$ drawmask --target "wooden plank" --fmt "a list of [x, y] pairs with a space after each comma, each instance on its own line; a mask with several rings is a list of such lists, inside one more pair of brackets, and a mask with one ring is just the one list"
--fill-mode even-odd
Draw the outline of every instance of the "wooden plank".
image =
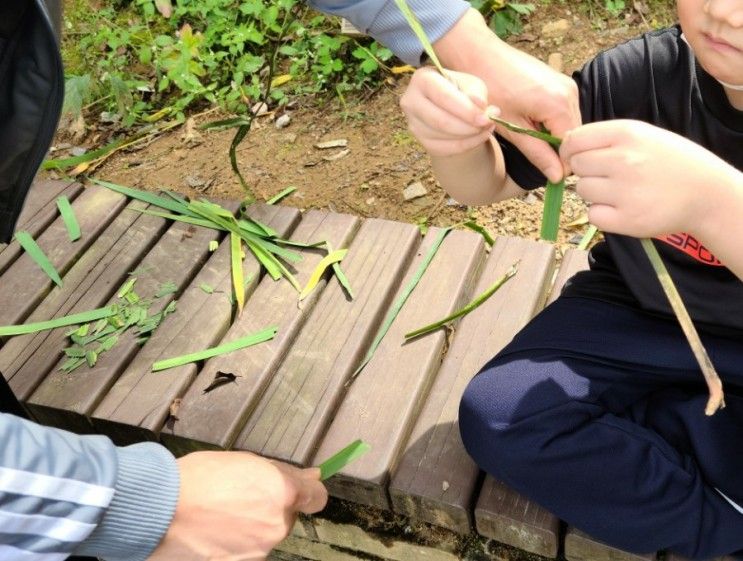
[[[540, 506], [528, 500], [490, 476], [486, 476], [475, 510], [475, 518], [478, 531], [483, 535], [530, 552], [549, 557], [556, 557], [559, 545], [559, 522], [556, 517]], [[576, 272], [587, 265], [585, 252], [571, 250], [565, 254], [562, 264], [547, 300], [551, 302], [558, 296], [565, 282]]]
[[565, 549], [564, 553], [565, 557], [568, 561], [653, 561], [657, 557], [656, 553], [640, 554], [629, 553], [607, 545], [574, 528], [569, 528], [565, 537]]
[[521, 259], [517, 275], [482, 305], [464, 318], [454, 331], [454, 337], [389, 487], [393, 510], [399, 513], [465, 534], [472, 530], [472, 503], [479, 476], [479, 469], [466, 453], [458, 430], [458, 413], [461, 396], [473, 375], [495, 354], [501, 350], [541, 307], [548, 282], [551, 278], [554, 262], [554, 252], [550, 246], [517, 238], [498, 238], [473, 294], [481, 294], [508, 270], [517, 259]]
[[[481, 236], [468, 231], [453, 231], [445, 239], [418, 285], [412, 293], [369, 363], [349, 389], [326, 434], [315, 457], [315, 465], [358, 438], [370, 444], [373, 452], [348, 466], [326, 483], [332, 495], [340, 498], [389, 510], [390, 506], [386, 488], [390, 472], [394, 469], [440, 364], [447, 337], [444, 329], [405, 342], [404, 334], [447, 316], [462, 306], [470, 299], [485, 256], [485, 245]], [[410, 281], [440, 230], [432, 227], [403, 279], [395, 300]]]
[[[98, 308], [108, 302], [141, 260], [162, 235], [169, 223], [164, 219], [139, 213], [134, 210], [146, 208], [147, 204], [132, 200], [128, 206], [67, 274], [63, 289], [55, 288], [34, 313], [31, 319], [45, 319]], [[89, 430], [90, 424], [82, 415], [89, 406], [85, 401], [86, 392], [80, 389], [97, 384], [101, 374], [93, 379], [84, 367], [72, 373], [54, 372], [41, 382], [45, 375], [57, 365], [69, 341], [65, 334], [69, 330], [66, 328], [13, 338], [0, 353], [0, 370], [11, 374], [11, 385], [26, 403], [27, 408], [39, 422], [78, 432]]]
[[351, 302], [337, 283], [328, 284], [313, 311], [237, 440], [234, 447], [305, 465], [313, 456], [320, 436], [331, 419], [344, 392], [344, 384], [360, 362], [388, 308], [414, 251], [418, 247], [419, 233], [416, 226], [376, 219], [365, 220], [351, 244], [342, 265], [355, 291], [355, 299]]
[[[59, 215], [56, 205], [56, 198], [63, 194], [72, 200], [83, 190], [82, 185], [68, 181], [58, 181], [43, 180], [34, 183], [31, 187], [16, 225], [15, 230], [25, 230], [35, 237]], [[16, 241], [15, 243], [0, 243], [0, 275], [8, 266], [22, 251]]]
[[[246, 305], [247, 310], [233, 324], [224, 339], [233, 340], [272, 325], [278, 326], [278, 333], [272, 341], [211, 359], [206, 363], [196, 379], [182, 399], [176, 420], [171, 418], [161, 434], [162, 442], [178, 455], [197, 449], [214, 448], [226, 449], [231, 446], [245, 422], [319, 297], [326, 282], [323, 278], [313, 293], [298, 306], [296, 290], [285, 282], [275, 282], [267, 276], [261, 282]], [[304, 215], [302, 220], [291, 236], [293, 240], [311, 243], [321, 240], [328, 240], [333, 248], [347, 247], [359, 223], [357, 218], [348, 215], [311, 211]], [[325, 253], [323, 249], [301, 250], [303, 260], [295, 264], [297, 281], [303, 286]], [[237, 382], [203, 393], [219, 371], [233, 373], [239, 377]]]
[[[125, 197], [104, 188], [89, 188], [74, 201], [73, 205], [83, 235], [78, 241], [71, 243], [68, 238], [66, 228], [60, 216], [35, 240], [63, 278], [72, 265], [96, 239], [126, 204]], [[54, 283], [25, 252], [9, 268], [2, 276], [0, 287], [0, 325], [20, 324], [36, 308], [52, 287]]]
[[[665, 552], [663, 556], [659, 556], [660, 559], [664, 559], [666, 561], [692, 561], [687, 558], [671, 552]], [[740, 561], [732, 556], [723, 556], [710, 559], [706, 561]]]
[[[63, 287], [55, 287], [29, 317], [27, 321], [39, 321], [96, 308], [104, 303], [132, 266], [159, 235], [159, 231], [166, 222], [162, 219], [142, 216], [138, 212], [123, 211], [119, 214], [113, 222], [96, 240], [86, 253], [78, 260], [65, 277]], [[11, 381], [11, 385], [21, 400], [26, 400], [44, 376], [58, 361], [65, 343], [66, 328], [11, 338], [0, 352], [0, 368]], [[133, 201], [128, 207], [142, 208], [147, 205]]]
[[[94, 413], [93, 422], [97, 429], [113, 437], [119, 444], [156, 439], [167, 418], [174, 399], [181, 396], [196, 376], [198, 366], [192, 363], [160, 372], [151, 372], [155, 361], [202, 350], [218, 344], [229, 327], [234, 308], [229, 296], [232, 292], [230, 239], [226, 237], [221, 244], [181, 296], [175, 313], [169, 316], [124, 371]], [[284, 237], [300, 219], [299, 211], [285, 207], [265, 205], [253, 205], [250, 210], [251, 217], [270, 225]], [[244, 278], [254, 281], [246, 284], [246, 296], [254, 290], [260, 270], [260, 264], [248, 250], [243, 264]], [[203, 283], [215, 288], [215, 292], [210, 294], [201, 289]], [[244, 314], [252, 313], [247, 309]]]

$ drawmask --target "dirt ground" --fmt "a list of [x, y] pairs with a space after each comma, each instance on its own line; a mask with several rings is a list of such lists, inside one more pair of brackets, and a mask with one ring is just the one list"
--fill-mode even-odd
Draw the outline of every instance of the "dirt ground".
[[[291, 185], [298, 189], [280, 203], [300, 208], [324, 208], [338, 212], [432, 225], [449, 225], [473, 217], [494, 234], [537, 238], [542, 209], [541, 189], [523, 198], [469, 210], [455, 203], [435, 184], [425, 152], [407, 131], [398, 103], [410, 77], [391, 78], [378, 91], [342, 105], [337, 99], [321, 102], [310, 99], [293, 100], [289, 126], [277, 130], [274, 114], [259, 118], [237, 151], [240, 168], [259, 199], [267, 199]], [[177, 128], [141, 148], [116, 154], [95, 171], [96, 177], [149, 190], [164, 188], [191, 195], [222, 199], [243, 198], [243, 192], [230, 167], [228, 152], [234, 131], [195, 132], [190, 138], [183, 127]], [[633, 12], [629, 18], [608, 21], [594, 14], [571, 10], [568, 3], [539, 5], [520, 35], [508, 41], [544, 61], [558, 53], [568, 74], [600, 50], [648, 30], [650, 25], [667, 18], [667, 14]], [[563, 208], [560, 241], [561, 247], [577, 243], [586, 228], [585, 224], [566, 226], [585, 217], [585, 207], [574, 193], [568, 190]], [[426, 195], [405, 202], [403, 188], [420, 181], [427, 191]], [[54, 158], [67, 156], [70, 145], [62, 129], [55, 144], [68, 147], [54, 152]], [[320, 150], [316, 143], [341, 139], [347, 140], [347, 146]], [[93, 134], [76, 145], [91, 149], [99, 147], [102, 139]], [[226, 117], [216, 112], [194, 118], [198, 124]], [[554, 36], [546, 37], [544, 25], [563, 28]]]

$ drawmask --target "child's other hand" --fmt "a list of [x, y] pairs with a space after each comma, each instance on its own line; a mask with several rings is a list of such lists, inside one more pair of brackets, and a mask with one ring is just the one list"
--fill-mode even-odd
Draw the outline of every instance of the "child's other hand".
[[408, 88], [400, 100], [400, 105], [408, 120], [408, 128], [429, 153], [434, 156], [452, 156], [466, 152], [487, 141], [494, 131], [494, 123], [487, 117], [488, 113], [498, 116], [498, 108], [487, 106], [488, 92], [483, 81], [472, 75], [451, 71], [446, 71], [451, 80], [440, 75], [434, 68], [426, 67], [417, 70], [414, 74]]
[[680, 232], [694, 233], [710, 210], [715, 184], [724, 184], [730, 166], [715, 155], [684, 137], [640, 121], [626, 120], [614, 120], [588, 124], [568, 132], [563, 141], [559, 154], [579, 178], [576, 188], [578, 194], [590, 203], [589, 220], [601, 230], [639, 237], [649, 237]]

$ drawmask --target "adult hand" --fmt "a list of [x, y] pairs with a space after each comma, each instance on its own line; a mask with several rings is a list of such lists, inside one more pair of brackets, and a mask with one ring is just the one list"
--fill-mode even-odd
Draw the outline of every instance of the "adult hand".
[[[518, 125], [536, 129], [542, 124], [555, 136], [560, 138], [568, 131], [580, 125], [581, 121], [577, 86], [573, 80], [555, 71], [545, 64], [503, 42], [488, 27], [477, 10], [469, 10], [451, 30], [434, 44], [434, 49], [445, 67], [479, 76], [487, 86], [490, 102], [501, 109], [503, 119]], [[499, 127], [498, 131], [521, 150], [551, 181], [559, 181], [566, 172], [559, 158], [551, 146], [542, 141], [522, 134], [509, 132]]]
[[298, 512], [311, 513], [321, 510], [327, 502], [327, 492], [320, 480], [320, 472], [318, 468], [302, 469], [244, 452], [196, 452], [178, 459], [181, 477], [180, 496], [170, 528], [148, 561], [245, 561], [264, 560], [273, 547], [289, 534]]
[[[430, 155], [437, 156], [452, 156], [466, 152], [488, 140], [492, 134], [494, 125], [487, 115], [487, 90], [485, 84], [477, 77], [453, 71], [447, 71], [447, 77], [442, 76], [437, 70], [431, 67], [423, 67], [415, 72], [407, 89], [400, 101], [400, 105], [408, 120], [408, 127]], [[491, 107], [489, 111], [497, 114], [497, 109]]]
[[646, 237], [683, 232], [699, 235], [705, 223], [714, 223], [720, 207], [729, 204], [740, 175], [734, 168], [712, 153], [688, 139], [661, 128], [640, 121], [628, 120], [613, 120], [588, 124], [568, 133], [564, 138], [559, 154], [579, 177], [576, 187], [577, 193], [591, 203], [588, 220], [602, 230], [639, 237]]

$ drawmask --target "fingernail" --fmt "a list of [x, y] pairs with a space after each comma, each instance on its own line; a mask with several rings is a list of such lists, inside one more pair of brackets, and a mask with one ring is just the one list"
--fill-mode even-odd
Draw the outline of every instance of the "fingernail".
[[496, 117], [500, 116], [501, 113], [500, 108], [491, 105], [486, 108], [486, 115], [490, 117]]
[[557, 165], [552, 167], [548, 168], [546, 175], [550, 182], [555, 183], [561, 181], [563, 178], [563, 169]]

